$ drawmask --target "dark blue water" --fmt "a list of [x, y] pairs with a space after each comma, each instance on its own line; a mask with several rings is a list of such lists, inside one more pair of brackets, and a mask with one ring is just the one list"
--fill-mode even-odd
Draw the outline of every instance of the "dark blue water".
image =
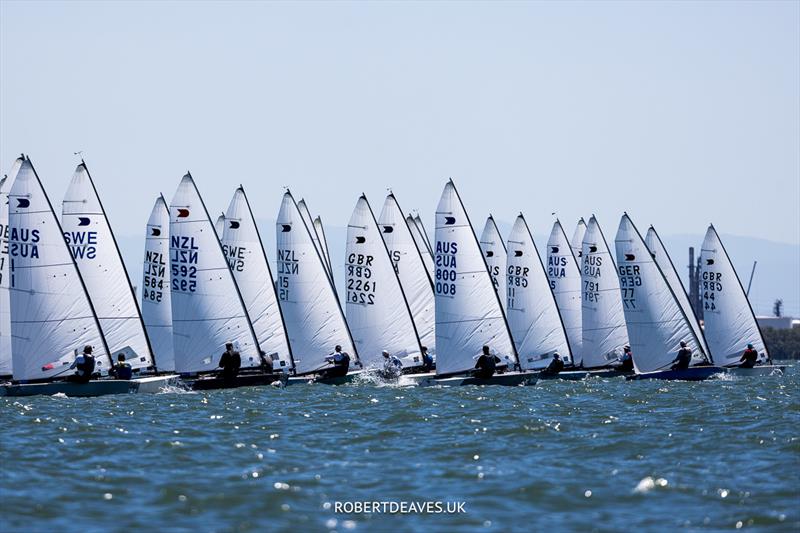
[[[581, 530], [769, 528], [790, 531], [800, 529], [800, 375], [794, 367], [783, 377], [736, 378], [698, 383], [629, 382], [619, 379], [542, 383], [530, 388], [470, 387], [452, 389], [305, 385], [279, 389], [268, 387], [198, 393], [175, 393], [82, 399], [50, 397], [0, 400], [2, 481], [0, 531], [94, 531], [146, 529], [176, 531], [255, 531], [270, 528], [311, 531], [348, 530], [523, 531], [557, 528]], [[336, 501], [437, 502], [464, 502], [464, 514], [336, 514]]]

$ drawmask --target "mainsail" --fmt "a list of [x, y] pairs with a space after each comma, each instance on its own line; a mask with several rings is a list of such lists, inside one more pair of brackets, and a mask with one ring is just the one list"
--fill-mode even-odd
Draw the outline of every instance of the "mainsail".
[[92, 346], [98, 371], [106, 374], [110, 361], [110, 355], [94, 309], [86, 291], [83, 280], [67, 244], [57, 217], [30, 160], [26, 158], [21, 165], [9, 194], [9, 257], [13, 377], [18, 380], [36, 380], [65, 375], [76, 356], [87, 345]]
[[170, 216], [165, 199], [160, 195], [156, 200], [147, 223], [143, 269], [142, 300], [142, 317], [160, 370], [175, 371], [175, 363], [173, 340], [172, 309], [171, 301], [169, 248]]
[[701, 271], [700, 290], [702, 294], [705, 335], [715, 364], [724, 366], [737, 365], [747, 344], [751, 344], [759, 354], [759, 360], [770, 360], [769, 352], [747, 296], [730, 259], [714, 227], [710, 224], [702, 245], [701, 254]]
[[580, 267], [582, 264], [582, 245], [586, 231], [586, 224], [583, 218], [580, 218], [573, 233], [573, 235], [570, 241], [570, 246], [577, 261]]
[[231, 270], [239, 287], [261, 350], [272, 363], [274, 369], [282, 368], [289, 369], [293, 367], [290, 347], [269, 264], [249, 202], [242, 186], [236, 190], [225, 214], [224, 229], [221, 234], [222, 247]]
[[633, 354], [633, 362], [637, 373], [664, 370], [673, 362], [680, 348], [681, 341], [685, 341], [693, 353], [702, 353], [702, 347], [664, 274], [652, 256], [641, 235], [628, 216], [623, 214], [615, 240], [618, 274], [627, 329]]
[[321, 240], [306, 202], [305, 199], [301, 199], [297, 204], [299, 210], [304, 222], [310, 233], [314, 246], [321, 258], [325, 267], [328, 276], [334, 289], [336, 293], [335, 281], [333, 276], [332, 267], [328, 257], [323, 249]]
[[221, 213], [217, 218], [215, 222], [214, 227], [216, 234], [221, 241], [225, 225], [225, 213]]
[[8, 195], [17, 173], [23, 161], [22, 157], [15, 160], [8, 175], [0, 179], [0, 376], [8, 376], [12, 374], [11, 337], [11, 321], [10, 310], [8, 245], [9, 233], [8, 222], [9, 208]]
[[64, 197], [61, 220], [65, 238], [83, 279], [87, 291], [98, 317], [103, 334], [114, 359], [120, 354], [124, 354], [127, 361], [135, 371], [154, 367], [153, 355], [135, 294], [110, 224], [85, 163], [81, 162], [77, 167]]
[[345, 278], [346, 312], [349, 327], [362, 362], [366, 367], [383, 365], [382, 351], [387, 351], [401, 360], [406, 368], [422, 365], [421, 346], [405, 295], [367, 198], [363, 194], [358, 200], [348, 224], [345, 260]]
[[505, 307], [507, 298], [506, 291], [506, 259], [507, 253], [505, 244], [499, 231], [492, 215], [490, 214], [487, 219], [480, 240], [480, 246], [496, 291], [503, 306]]
[[582, 351], [583, 367], [590, 368], [607, 366], [619, 359], [628, 340], [619, 282], [615, 264], [596, 218], [592, 216], [589, 222], [582, 245], [582, 269], [581, 273], [582, 289]]
[[435, 304], [432, 278], [422, 258], [421, 251], [413, 237], [411, 227], [407, 224], [406, 219], [394, 195], [390, 193], [386, 198], [379, 219], [379, 226], [408, 303], [421, 344], [427, 348], [430, 354], [435, 354]]
[[435, 297], [437, 361], [437, 374], [444, 375], [464, 372], [472, 369], [484, 345], [489, 346], [490, 351], [511, 367], [518, 366], [518, 358], [504, 312], [490, 275], [477, 239], [452, 179], [445, 186], [436, 211], [435, 240]]
[[661, 270], [684, 313], [687, 317], [691, 328], [700, 345], [701, 350], [695, 353], [696, 362], [706, 361], [710, 362], [711, 353], [707, 346], [704, 334], [691, 305], [687, 294], [674, 265], [668, 253], [654, 227], [650, 226], [646, 235], [645, 242], [656, 263]]
[[285, 321], [292, 350], [297, 374], [304, 374], [316, 372], [330, 366], [324, 359], [333, 354], [335, 346], [339, 345], [358, 362], [358, 356], [324, 261], [313, 239], [313, 226], [308, 225], [289, 191], [284, 194], [276, 225], [277, 247], [277, 276], [278, 296]]
[[240, 352], [242, 367], [258, 367], [262, 364], [258, 343], [238, 287], [226, 260], [210, 217], [191, 175], [187, 173], [182, 179], [170, 205], [170, 255], [174, 345], [176, 370], [184, 374], [215, 370], [228, 341]]
[[432, 254], [433, 252], [430, 240], [428, 234], [421, 218], [419, 214], [417, 214], [412, 218], [420, 234], [424, 241], [427, 246], [428, 251]]
[[554, 353], [558, 352], [566, 364], [572, 362], [571, 351], [562, 319], [546, 273], [534, 241], [524, 217], [520, 214], [516, 219], [508, 240], [507, 265], [507, 308], [508, 322], [515, 342], [522, 368], [527, 370], [544, 368], [552, 361]]
[[[331, 277], [333, 278], [332, 262], [322, 220], [320, 216], [317, 216], [313, 222], [313, 226], [319, 240], [319, 245], [325, 262], [328, 267]], [[334, 284], [334, 290], [336, 290], [335, 282]]]
[[547, 245], [547, 273], [551, 288], [563, 321], [572, 354], [572, 363], [579, 366], [582, 362], [581, 351], [582, 341], [581, 295], [581, 279], [580, 268], [560, 221], [556, 220], [553, 226]]
[[432, 251], [419, 227], [416, 223], [414, 217], [408, 215], [406, 219], [406, 223], [409, 230], [422, 258], [424, 265], [428, 271], [430, 277], [433, 277], [435, 269]]

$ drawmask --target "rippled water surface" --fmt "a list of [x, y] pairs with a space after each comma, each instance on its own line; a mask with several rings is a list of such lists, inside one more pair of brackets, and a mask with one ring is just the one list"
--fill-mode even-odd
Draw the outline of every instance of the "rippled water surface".
[[[0, 531], [81, 531], [153, 529], [176, 531], [252, 531], [270, 528], [310, 531], [437, 530], [521, 531], [557, 528], [582, 530], [771, 528], [796, 532], [800, 526], [800, 373], [794, 367], [783, 377], [730, 378], [698, 383], [666, 382], [626, 382], [621, 379], [540, 382], [536, 387], [406, 388], [374, 385], [265, 387], [200, 393], [173, 393], [82, 399], [55, 398], [0, 398], [2, 485]], [[462, 514], [336, 514], [336, 501], [465, 502]]]

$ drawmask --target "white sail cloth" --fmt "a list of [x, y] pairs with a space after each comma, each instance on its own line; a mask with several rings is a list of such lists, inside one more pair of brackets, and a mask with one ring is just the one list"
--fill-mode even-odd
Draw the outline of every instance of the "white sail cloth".
[[483, 228], [480, 240], [480, 246], [496, 291], [502, 304], [505, 308], [507, 296], [506, 293], [506, 259], [507, 253], [505, 244], [494, 220], [490, 214]]
[[564, 361], [579, 366], [582, 362], [581, 352], [582, 340], [581, 305], [581, 278], [579, 265], [574, 255], [568, 239], [560, 222], [557, 219], [553, 226], [547, 245], [547, 276], [561, 316], [567, 336], [572, 355], [571, 361]]
[[710, 224], [703, 242], [701, 252], [701, 265], [700, 288], [703, 304], [703, 311], [706, 339], [715, 364], [725, 366], [737, 365], [748, 344], [752, 344], [754, 349], [758, 352], [760, 361], [769, 360], [769, 353], [746, 294], [730, 259], [714, 227]]
[[[429, 354], [433, 355], [436, 351], [435, 320], [435, 304], [432, 278], [423, 260], [419, 246], [414, 239], [411, 227], [407, 224], [406, 219], [394, 195], [390, 193], [386, 198], [378, 220], [382, 235], [409, 306], [421, 344], [427, 348]], [[427, 250], [423, 242], [422, 249]]]
[[164, 196], [159, 196], [156, 200], [147, 223], [144, 254], [141, 310], [142, 316], [159, 369], [169, 371], [175, 371], [175, 361], [173, 343], [172, 308], [171, 300], [169, 247], [170, 221], [169, 211]]
[[297, 374], [313, 373], [328, 367], [325, 358], [333, 354], [336, 344], [351, 356], [353, 364], [358, 362], [358, 356], [326, 266], [312, 235], [313, 226], [309, 227], [292, 195], [287, 191], [283, 197], [276, 224], [277, 250], [277, 275], [278, 296], [286, 325]]
[[240, 290], [261, 350], [274, 369], [289, 369], [293, 367], [290, 348], [268, 260], [244, 189], [240, 186], [235, 192], [224, 217], [224, 228], [221, 233], [221, 240], [223, 251]]
[[425, 266], [428, 269], [429, 275], [432, 279], [435, 271], [433, 253], [422, 232], [419, 225], [415, 221], [414, 217], [408, 215], [406, 219], [406, 223], [416, 244]]
[[136, 297], [111, 227], [86, 165], [82, 162], [77, 167], [64, 197], [61, 220], [65, 238], [83, 279], [87, 291], [99, 320], [102, 331], [114, 359], [121, 353], [134, 370], [148, 369], [155, 364]]
[[493, 284], [478, 241], [454, 185], [451, 179], [445, 186], [436, 211], [435, 242], [435, 272], [437, 374], [444, 375], [465, 372], [474, 367], [477, 358], [485, 345], [506, 364], [512, 367], [518, 365], [517, 355], [506, 318]]
[[188, 172], [182, 179], [170, 204], [170, 252], [174, 347], [176, 370], [184, 374], [215, 370], [226, 345], [229, 341], [240, 352], [242, 368], [262, 366], [259, 346], [238, 288], [224, 255], [213, 223], [191, 176]]
[[578, 222], [570, 240], [570, 246], [578, 263], [579, 267], [582, 267], [582, 245], [585, 235], [587, 227], [583, 217]]
[[615, 264], [596, 218], [592, 216], [588, 224], [582, 245], [582, 269], [581, 273], [582, 287], [582, 352], [583, 366], [587, 368], [603, 367], [615, 362], [620, 358], [628, 339], [618, 277]]
[[651, 226], [646, 234], [645, 242], [656, 263], [659, 267], [676, 297], [680, 306], [687, 318], [701, 349], [695, 352], [694, 363], [710, 362], [711, 355], [706, 343], [705, 337], [687, 295], [676, 269], [667, 251], [653, 226]]
[[549, 281], [532, 236], [523, 215], [518, 215], [508, 239], [507, 266], [507, 278], [508, 286], [507, 311], [508, 321], [521, 363], [522, 369], [540, 369], [549, 365], [555, 353], [559, 354], [563, 361], [568, 364], [572, 359], [566, 332]]
[[683, 340], [694, 353], [702, 352], [702, 347], [666, 278], [654, 259], [640, 234], [626, 213], [621, 220], [615, 240], [618, 273], [624, 313], [636, 372], [640, 373], [664, 370], [675, 360]]
[[8, 221], [9, 209], [8, 194], [14, 182], [17, 173], [23, 161], [22, 157], [15, 160], [9, 173], [0, 180], [0, 376], [12, 375], [11, 337], [11, 322], [10, 307], [8, 241], [9, 235]]
[[366, 197], [362, 195], [357, 202], [348, 224], [345, 260], [345, 279], [346, 313], [349, 327], [362, 362], [367, 367], [382, 367], [385, 362], [381, 352], [386, 351], [401, 360], [404, 367], [409, 368], [422, 365], [421, 346], [406, 298], [384, 242], [376, 220]]
[[24, 159], [9, 194], [9, 240], [11, 320], [13, 375], [16, 380], [35, 380], [65, 375], [76, 356], [86, 346], [92, 346], [97, 365], [96, 371], [107, 373], [110, 361], [108, 349], [93, 307], [86, 292], [83, 281], [68, 246], [55, 212], [29, 159]]

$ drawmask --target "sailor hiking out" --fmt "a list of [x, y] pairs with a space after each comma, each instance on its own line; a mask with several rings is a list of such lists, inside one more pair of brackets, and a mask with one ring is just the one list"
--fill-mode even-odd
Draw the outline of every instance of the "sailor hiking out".
[[489, 346], [485, 345], [482, 348], [482, 354], [478, 359], [474, 368], [473, 376], [478, 378], [485, 379], [491, 378], [497, 372], [497, 364], [502, 361], [495, 355], [490, 354]]
[[83, 350], [83, 353], [78, 356], [69, 368], [72, 369], [76, 369], [76, 373], [68, 378], [69, 381], [80, 383], [87, 383], [90, 381], [95, 368], [96, 363], [95, 358], [92, 354], [93, 350], [92, 346], [86, 345]]
[[672, 370], [684, 370], [688, 369], [691, 362], [692, 355], [692, 351], [687, 345], [686, 341], [680, 341], [680, 349], [671, 367]]
[[226, 344], [226, 350], [221, 356], [218, 367], [222, 369], [222, 378], [226, 385], [230, 385], [234, 384], [238, 375], [241, 365], [241, 357], [239, 352], [234, 349], [234, 345], [230, 342]]
[[132, 379], [133, 371], [131, 366], [126, 360], [126, 356], [121, 352], [118, 356], [118, 360], [116, 364], [111, 367], [109, 374], [120, 380], [128, 380]]
[[389, 351], [384, 350], [382, 353], [384, 360], [384, 365], [382, 373], [385, 379], [396, 379], [401, 375], [403, 366], [401, 360], [395, 356], [390, 354]]

